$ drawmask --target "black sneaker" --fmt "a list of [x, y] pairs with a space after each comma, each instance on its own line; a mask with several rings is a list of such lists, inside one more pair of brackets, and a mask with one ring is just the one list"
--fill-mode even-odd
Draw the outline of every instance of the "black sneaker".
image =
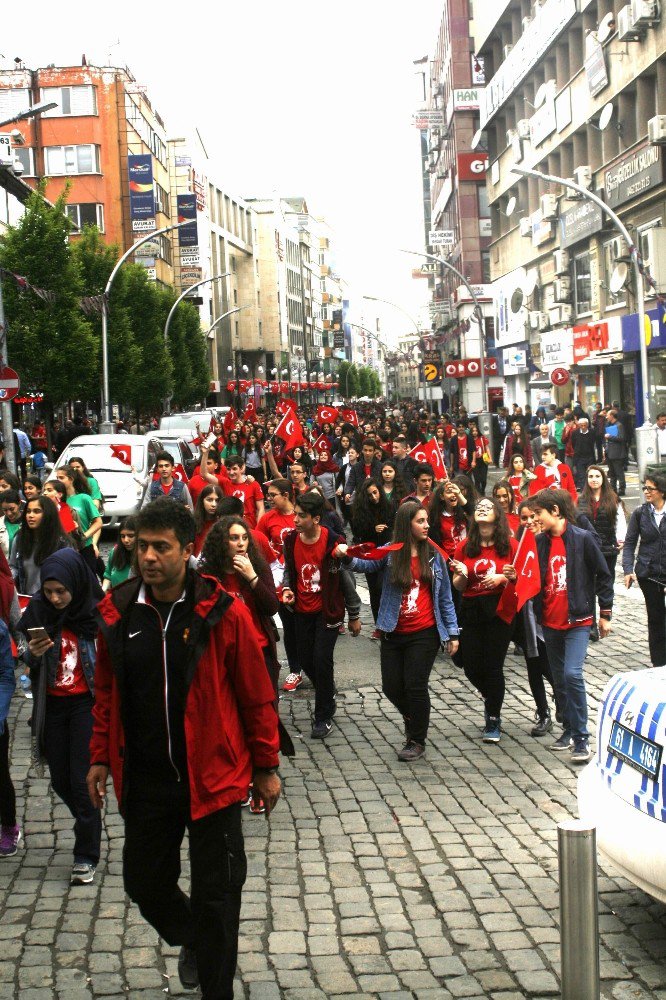
[[596, 623], [591, 627], [590, 634], [590, 641], [595, 642], [600, 642], [600, 637], [598, 627]]
[[178, 972], [181, 984], [184, 989], [191, 990], [196, 989], [199, 985], [199, 977], [195, 949], [183, 945], [181, 949], [178, 960]]
[[330, 720], [322, 720], [313, 724], [311, 732], [311, 738], [320, 739], [324, 739], [332, 732], [332, 724]]
[[70, 886], [85, 885], [93, 883], [96, 870], [95, 866], [89, 863], [80, 863], [76, 862], [73, 866], [70, 878]]
[[398, 753], [398, 760], [405, 762], [412, 762], [422, 757], [425, 753], [425, 749], [424, 745], [420, 744], [413, 740], [409, 740]]
[[563, 752], [569, 750], [573, 747], [573, 738], [568, 734], [563, 733], [555, 742], [550, 745], [550, 750], [557, 752]]
[[545, 715], [537, 717], [535, 724], [531, 730], [531, 736], [536, 737], [540, 737], [545, 736], [548, 732], [552, 730], [553, 725], [552, 718], [548, 711]]
[[571, 753], [571, 761], [576, 764], [583, 764], [588, 762], [592, 756], [587, 738], [579, 738], [575, 740], [573, 749]]

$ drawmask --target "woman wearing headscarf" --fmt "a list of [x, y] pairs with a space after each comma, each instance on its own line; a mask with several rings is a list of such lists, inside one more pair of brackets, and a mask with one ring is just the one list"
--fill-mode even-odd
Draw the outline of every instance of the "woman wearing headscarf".
[[97, 631], [96, 606], [103, 594], [97, 579], [79, 553], [69, 549], [62, 549], [45, 558], [40, 570], [41, 588], [31, 599], [18, 627], [28, 640], [28, 651], [24, 657], [32, 670], [34, 703], [32, 729], [33, 753], [38, 763], [44, 760], [48, 763], [53, 789], [68, 807], [74, 818], [74, 859], [70, 884], [79, 885], [93, 882], [100, 854], [101, 814], [91, 803], [86, 786], [86, 777], [90, 764], [89, 743], [92, 732], [92, 710], [94, 697], [95, 639]]

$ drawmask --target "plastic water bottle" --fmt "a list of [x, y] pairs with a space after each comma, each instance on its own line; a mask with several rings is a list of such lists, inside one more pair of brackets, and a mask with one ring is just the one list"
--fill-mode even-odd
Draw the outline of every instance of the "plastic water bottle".
[[31, 687], [31, 683], [30, 678], [25, 674], [20, 675], [19, 683], [21, 688], [26, 698], [31, 699], [33, 698]]

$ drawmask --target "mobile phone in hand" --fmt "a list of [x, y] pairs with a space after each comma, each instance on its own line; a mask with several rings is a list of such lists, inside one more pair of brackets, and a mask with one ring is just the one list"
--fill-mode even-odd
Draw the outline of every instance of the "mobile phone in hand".
[[40, 641], [49, 639], [49, 635], [44, 627], [35, 627], [29, 628], [27, 630], [29, 636], [29, 640], [35, 640]]

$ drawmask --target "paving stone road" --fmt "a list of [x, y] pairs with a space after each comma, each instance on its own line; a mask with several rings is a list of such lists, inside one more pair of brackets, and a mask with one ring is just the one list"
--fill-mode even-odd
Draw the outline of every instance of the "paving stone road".
[[[397, 714], [380, 695], [378, 644], [370, 642], [366, 607], [364, 637], [340, 639], [340, 651], [359, 660], [365, 680], [363, 688], [341, 691], [333, 735], [323, 744], [309, 739], [312, 690], [302, 689], [281, 701], [281, 712], [297, 743], [297, 757], [283, 764], [284, 796], [270, 822], [248, 815], [244, 819], [249, 870], [243, 901], [237, 995], [245, 1000], [366, 1000], [447, 1000], [451, 998], [539, 998], [559, 995], [557, 821], [576, 814], [574, 766], [528, 735], [533, 711], [523, 660], [509, 656], [502, 742], [497, 747], [481, 743], [482, 706], [463, 676], [444, 656], [438, 659], [433, 676], [433, 714], [427, 758], [413, 764], [399, 764], [394, 753], [402, 737]], [[183, 996], [176, 969], [177, 950], [165, 945], [124, 897], [121, 880], [122, 825], [114, 805], [106, 812], [103, 857], [94, 887], [67, 887], [72, 843], [70, 814], [49, 793], [47, 780], [28, 776], [28, 702], [17, 692], [12, 708], [12, 759], [26, 841], [15, 858], [0, 861], [0, 999], [35, 1000]], [[602, 996], [606, 1000], [666, 1000], [666, 910], [602, 863], [599, 875]], [[585, 670], [592, 704], [614, 671], [647, 662], [643, 599], [632, 592], [618, 596], [613, 637], [591, 647]]]

